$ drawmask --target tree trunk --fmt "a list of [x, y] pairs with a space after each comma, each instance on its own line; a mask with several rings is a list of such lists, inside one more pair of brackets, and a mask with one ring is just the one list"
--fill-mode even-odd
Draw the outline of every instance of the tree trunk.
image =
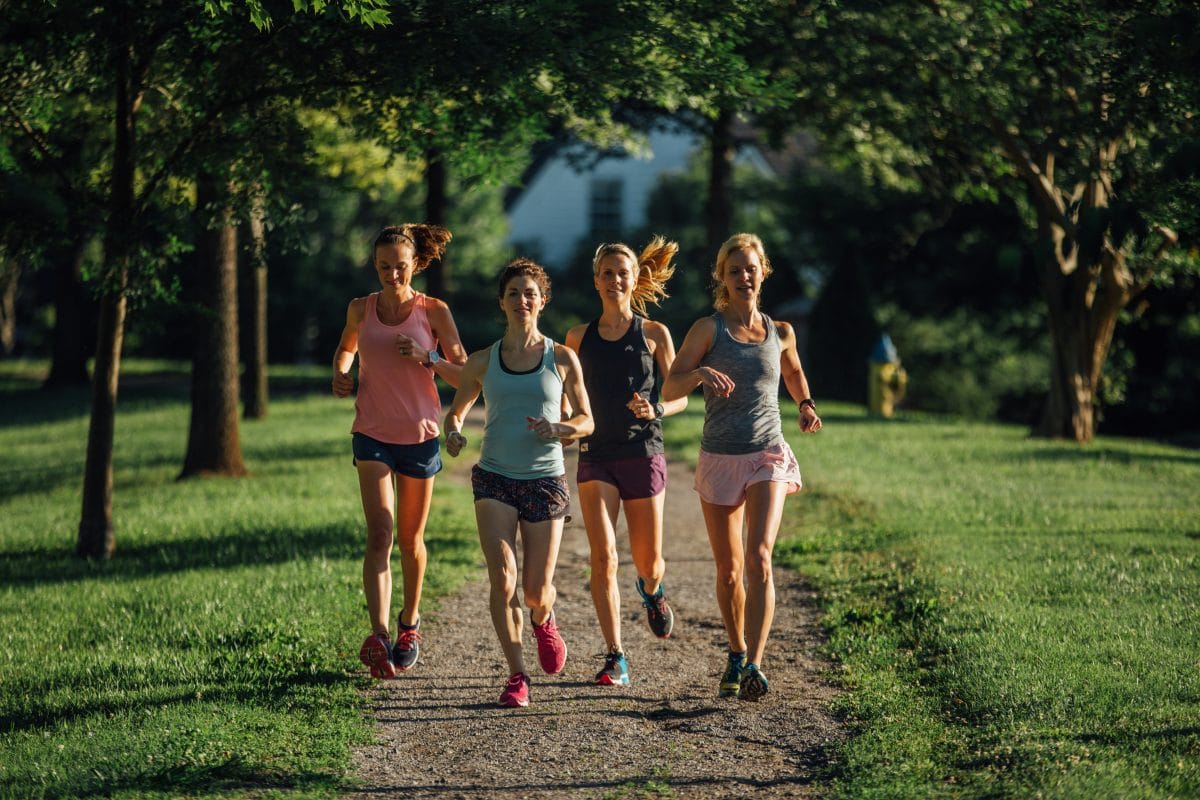
[[[115, 133], [110, 205], [105, 244], [106, 277], [99, 318], [80, 524], [78, 530], [77, 555], [87, 558], [106, 559], [112, 555], [116, 545], [112, 514], [113, 476], [113, 445], [119, 371], [123, 338], [135, 199], [134, 188], [136, 153], [132, 46], [127, 38], [114, 42], [113, 57], [115, 96]], [[128, 10], [123, 6], [117, 10], [116, 30], [133, 35]]]
[[267, 263], [265, 253], [265, 219], [264, 200], [260, 192], [253, 199], [248, 225], [249, 239], [249, 270], [250, 274], [248, 300], [251, 316], [245, 367], [244, 382], [245, 397], [243, 414], [246, 419], [263, 419], [267, 417], [268, 407], [267, 310]]
[[[204, 175], [197, 183], [197, 311], [193, 328], [194, 350], [192, 374], [191, 415], [187, 449], [180, 479], [200, 475], [245, 475], [246, 471], [240, 449], [238, 410], [239, 402], [237, 299], [237, 235], [232, 212], [227, 203], [227, 189], [216, 179]], [[213, 209], [219, 209], [217, 219], [213, 221]]]
[[1035, 435], [1051, 438], [1068, 438], [1080, 443], [1089, 443], [1095, 436], [1098, 397], [1104, 366], [1112, 341], [1119, 313], [1133, 298], [1135, 291], [1125, 263], [1125, 256], [1106, 242], [1098, 258], [1088, 264], [1077, 242], [1066, 240], [1050, 221], [1044, 220], [1039, 224], [1043, 242], [1050, 242], [1053, 250], [1046, 258], [1043, 268], [1043, 284], [1049, 313], [1048, 320], [1052, 342], [1051, 386]]
[[[437, 150], [429, 150], [426, 155], [426, 223], [446, 226], [448, 217], [447, 172], [444, 160]], [[433, 262], [424, 272], [426, 283], [426, 293], [437, 298], [444, 298], [450, 287], [449, 271], [444, 253], [441, 259]]]
[[71, 242], [69, 251], [61, 254], [55, 266], [55, 281], [54, 294], [55, 316], [51, 367], [43, 388], [82, 386], [88, 384], [87, 357], [90, 349], [94, 351], [94, 344], [87, 341], [85, 332], [88, 328], [86, 321], [91, 315], [87, 294], [82, 278], [82, 269], [86, 240], [81, 238]]
[[9, 257], [6, 253], [0, 252], [0, 356], [7, 357], [14, 354], [16, 347], [16, 300], [19, 283], [20, 265], [16, 259]]
[[733, 164], [736, 153], [733, 131], [734, 113], [723, 109], [713, 123], [710, 143], [711, 147], [710, 160], [709, 189], [706, 207], [706, 229], [709, 258], [714, 258], [721, 245], [733, 232]]

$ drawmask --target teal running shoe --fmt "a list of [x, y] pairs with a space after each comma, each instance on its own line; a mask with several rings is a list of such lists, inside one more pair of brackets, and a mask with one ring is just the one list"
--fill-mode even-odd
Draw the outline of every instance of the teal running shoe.
[[719, 697], [731, 697], [738, 696], [742, 684], [746, 653], [730, 651], [728, 655], [727, 665], [720, 682]]
[[673, 611], [664, 598], [664, 590], [661, 583], [653, 595], [646, 593], [643, 579], [639, 577], [637, 581], [637, 589], [642, 599], [642, 603], [647, 611], [647, 621], [650, 628], [656, 637], [664, 639], [669, 638], [673, 629], [674, 616]]
[[757, 664], [750, 663], [746, 665], [742, 675], [738, 698], [744, 700], [757, 701], [769, 692], [769, 683]]
[[604, 668], [596, 675], [594, 683], [598, 685], [628, 685], [630, 681], [628, 673], [627, 660], [622, 652], [611, 652], [606, 655]]

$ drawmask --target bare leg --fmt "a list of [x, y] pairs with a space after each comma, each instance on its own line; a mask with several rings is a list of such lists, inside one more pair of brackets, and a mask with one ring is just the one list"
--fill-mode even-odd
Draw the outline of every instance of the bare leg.
[[522, 612], [517, 595], [517, 568], [516, 551], [517, 509], [492, 499], [482, 499], [474, 502], [480, 541], [488, 571], [490, 586], [489, 607], [494, 627], [511, 674], [525, 671], [522, 649]]
[[617, 580], [618, 558], [614, 529], [620, 502], [617, 487], [602, 481], [587, 481], [579, 485], [579, 499], [590, 548], [590, 589], [602, 635], [609, 652], [621, 651], [620, 600]]
[[716, 567], [716, 592], [718, 604], [724, 622], [731, 651], [742, 652], [746, 650], [745, 629], [745, 614], [746, 592], [743, 584], [744, 564], [744, 552], [742, 538], [742, 528], [744, 505], [724, 506], [700, 500]]
[[665, 572], [665, 564], [662, 555], [663, 517], [665, 492], [651, 497], [624, 501], [625, 517], [629, 531], [631, 553], [637, 573], [642, 579], [646, 593], [652, 595], [658, 590]]
[[536, 625], [542, 625], [550, 618], [556, 598], [556, 590], [553, 583], [564, 521], [559, 519], [540, 522], [519, 522], [523, 546], [523, 568], [522, 573], [525, 604], [529, 607], [531, 619]]
[[402, 609], [403, 624], [414, 625], [419, 617], [419, 608], [427, 559], [424, 533], [431, 503], [434, 479], [421, 479], [397, 475], [396, 480], [397, 508], [397, 534], [403, 578], [404, 605]]
[[363, 568], [363, 586], [373, 633], [387, 634], [389, 629], [392, 578], [390, 559], [393, 541], [395, 490], [392, 472], [383, 462], [358, 460], [357, 466], [362, 504], [366, 521], [367, 539]]
[[747, 662], [761, 665], [775, 610], [775, 591], [772, 568], [772, 554], [781, 521], [787, 489], [787, 483], [763, 481], [747, 486], [746, 515], [747, 537], [745, 563], [747, 586], [745, 613], [745, 625], [748, 648]]

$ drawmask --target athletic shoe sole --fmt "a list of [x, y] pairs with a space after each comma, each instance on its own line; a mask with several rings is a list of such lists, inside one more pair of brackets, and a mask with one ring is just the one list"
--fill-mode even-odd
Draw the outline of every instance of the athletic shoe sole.
[[387, 649], [378, 636], [370, 636], [362, 645], [359, 655], [360, 661], [369, 667], [371, 676], [378, 679], [391, 679], [396, 677], [395, 665], [391, 662]]
[[628, 674], [615, 678], [607, 674], [602, 674], [597, 677], [595, 684], [600, 685], [610, 686], [617, 685], [628, 685], [630, 681]]
[[750, 701], [757, 701], [768, 693], [769, 686], [766, 680], [756, 671], [752, 671], [744, 676], [738, 694], [739, 699]]

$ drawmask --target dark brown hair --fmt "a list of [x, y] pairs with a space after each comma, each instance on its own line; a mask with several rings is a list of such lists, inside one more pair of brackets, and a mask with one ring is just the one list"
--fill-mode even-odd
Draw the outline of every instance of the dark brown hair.
[[528, 258], [516, 258], [503, 268], [499, 276], [497, 290], [497, 297], [502, 299], [508, 282], [519, 276], [530, 276], [538, 286], [546, 302], [549, 302], [551, 295], [551, 283], [545, 268]]
[[404, 224], [384, 227], [376, 237], [372, 249], [372, 263], [376, 251], [382, 244], [393, 244], [403, 241], [409, 242], [414, 248], [414, 257], [413, 274], [421, 272], [433, 261], [441, 258], [446, 246], [452, 238], [450, 231], [442, 226], [428, 224], [406, 223]]

